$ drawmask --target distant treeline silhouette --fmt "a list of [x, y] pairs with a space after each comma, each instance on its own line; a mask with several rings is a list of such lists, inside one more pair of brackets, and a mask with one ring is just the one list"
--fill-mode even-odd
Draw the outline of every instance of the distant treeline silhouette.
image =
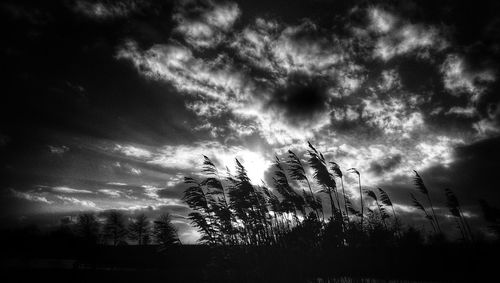
[[177, 230], [171, 221], [171, 216], [167, 213], [162, 214], [151, 222], [145, 214], [139, 214], [128, 220], [120, 210], [111, 210], [104, 213], [104, 221], [99, 221], [98, 217], [93, 213], [83, 213], [78, 215], [75, 223], [63, 222], [58, 232], [64, 231], [64, 233], [72, 235], [84, 243], [94, 245], [94, 244], [118, 246], [133, 243], [140, 245], [154, 244], [164, 248], [181, 243], [177, 233]]
[[[305, 163], [290, 149], [286, 160], [280, 160], [276, 155], [274, 163], [273, 190], [262, 181], [261, 185], [252, 184], [243, 165], [236, 158], [236, 172], [233, 176], [227, 167], [225, 172], [221, 172], [208, 157], [204, 156], [202, 172], [206, 177], [201, 180], [185, 176], [185, 183], [190, 186], [185, 190], [183, 199], [193, 211], [189, 215], [189, 219], [202, 235], [200, 243], [212, 245], [275, 245], [283, 247], [299, 244], [303, 247], [360, 247], [370, 245], [381, 245], [398, 246], [423, 243], [425, 234], [409, 225], [402, 224], [388, 193], [381, 188], [374, 190], [362, 189], [360, 172], [355, 168], [346, 169], [358, 179], [359, 200], [354, 200], [344, 189], [344, 174], [339, 164], [327, 161], [322, 153], [308, 142], [307, 159]], [[414, 185], [421, 198], [409, 192], [413, 206], [423, 213], [433, 231], [425, 240], [429, 242], [446, 240], [435, 211], [430, 192], [418, 172], [414, 171]], [[446, 204], [454, 220], [462, 242], [474, 242], [474, 235], [458, 199], [451, 189], [445, 189]], [[493, 223], [490, 228], [498, 233], [500, 220], [498, 209], [489, 206], [486, 202], [482, 200], [481, 205], [488, 220]], [[319, 194], [326, 194], [331, 213], [327, 214]], [[307, 164], [312, 170], [314, 176], [308, 176], [306, 168]], [[293, 187], [292, 183], [299, 184], [299, 189]], [[370, 200], [373, 205], [367, 205], [366, 198]], [[331, 215], [325, 220], [326, 214]]]

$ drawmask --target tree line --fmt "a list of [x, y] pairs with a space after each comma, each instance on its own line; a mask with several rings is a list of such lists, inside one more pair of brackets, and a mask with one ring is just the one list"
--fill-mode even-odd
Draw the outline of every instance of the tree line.
[[83, 213], [78, 215], [74, 226], [76, 235], [89, 244], [107, 244], [115, 246], [128, 244], [130, 242], [140, 245], [156, 244], [164, 248], [174, 245], [180, 244], [180, 242], [177, 231], [171, 220], [171, 216], [167, 213], [162, 214], [157, 218], [152, 221], [144, 214], [139, 214], [128, 220], [123, 213], [117, 210], [111, 210], [104, 214], [104, 219], [102, 223], [94, 213]]

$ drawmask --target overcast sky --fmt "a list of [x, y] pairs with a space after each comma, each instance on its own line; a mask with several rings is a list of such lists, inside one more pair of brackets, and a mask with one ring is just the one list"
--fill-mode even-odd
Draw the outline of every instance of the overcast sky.
[[[360, 171], [364, 188], [383, 187], [393, 198], [398, 212], [418, 225], [424, 217], [411, 207], [408, 194], [412, 191], [413, 168], [420, 172], [435, 201], [441, 220], [453, 224], [444, 205], [444, 188], [450, 188], [457, 193], [471, 222], [480, 224], [482, 216], [478, 206], [479, 198], [500, 206], [498, 177], [500, 154], [500, 98], [499, 94], [500, 22], [499, 1], [380, 1], [251, 1], [229, 2], [203, 1], [112, 1], [68, 0], [64, 1], [4, 1], [0, 7], [3, 43], [0, 47], [4, 77], [0, 112], [1, 220], [5, 223], [52, 225], [62, 217], [85, 211], [125, 210], [132, 214], [145, 211], [151, 218], [163, 211], [171, 212], [185, 242], [194, 242], [197, 236], [185, 218], [189, 210], [181, 200], [184, 176], [199, 176], [202, 154], [209, 156], [220, 168], [233, 170], [236, 157], [246, 167], [254, 184], [271, 183], [272, 163], [275, 154], [284, 157], [290, 148], [303, 158], [308, 140], [330, 160], [339, 163], [343, 170], [354, 167]], [[357, 180], [345, 172], [347, 188], [353, 199], [358, 198]]]

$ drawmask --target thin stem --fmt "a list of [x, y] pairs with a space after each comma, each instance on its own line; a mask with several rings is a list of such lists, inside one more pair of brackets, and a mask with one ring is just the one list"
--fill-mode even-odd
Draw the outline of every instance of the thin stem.
[[364, 213], [364, 209], [363, 206], [364, 208], [362, 193], [360, 177], [359, 173], [358, 176], [358, 180], [360, 196], [361, 212], [361, 228], [363, 228]]
[[436, 216], [433, 206], [431, 199], [429, 194], [427, 194], [427, 195], [431, 208], [434, 218], [433, 218], [438, 229], [439, 233], [442, 233], [439, 223], [439, 222]]
[[347, 220], [349, 223], [349, 218], [348, 211], [347, 202], [344, 186], [343, 181], [343, 177], [339, 178], [341, 179], [341, 183], [343, 196], [344, 201], [345, 209]]

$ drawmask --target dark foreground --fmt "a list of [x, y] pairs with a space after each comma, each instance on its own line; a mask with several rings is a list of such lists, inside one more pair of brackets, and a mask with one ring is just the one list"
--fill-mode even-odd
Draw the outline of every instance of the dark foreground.
[[169, 282], [385, 282], [389, 279], [393, 282], [468, 282], [491, 281], [497, 270], [499, 249], [498, 245], [466, 245], [450, 244], [445, 246], [436, 247], [426, 246], [402, 249], [388, 248], [368, 248], [358, 249], [348, 248], [334, 249], [317, 254], [291, 249], [282, 249], [274, 247], [213, 247], [188, 245], [173, 247], [163, 252], [159, 252], [157, 246], [102, 246], [55, 249], [49, 246], [6, 247], [6, 252], [1, 254], [2, 282], [153, 282], [158, 281]]

